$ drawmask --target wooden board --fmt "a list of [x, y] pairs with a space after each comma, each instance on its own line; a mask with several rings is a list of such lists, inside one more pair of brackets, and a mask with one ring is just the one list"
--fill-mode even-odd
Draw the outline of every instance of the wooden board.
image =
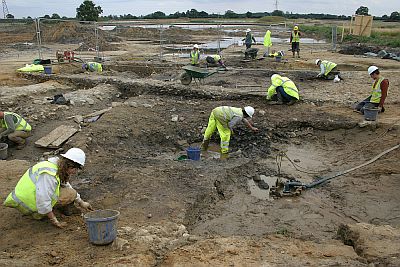
[[76, 130], [73, 126], [69, 126], [61, 125], [52, 131], [47, 135], [35, 142], [35, 145], [40, 147], [57, 148], [60, 146], [79, 130]]
[[111, 107], [98, 111], [94, 112], [90, 114], [88, 114], [82, 117], [84, 118], [88, 118], [98, 116], [103, 114], [107, 112], [113, 108]]

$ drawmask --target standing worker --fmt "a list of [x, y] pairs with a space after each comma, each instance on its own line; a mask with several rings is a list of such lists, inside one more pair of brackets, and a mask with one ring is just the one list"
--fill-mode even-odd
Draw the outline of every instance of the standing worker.
[[193, 48], [190, 54], [191, 61], [191, 65], [195, 66], [199, 65], [200, 55], [199, 51], [199, 47], [196, 43], [193, 47]]
[[377, 66], [370, 66], [368, 69], [368, 73], [374, 81], [372, 85], [372, 90], [371, 95], [356, 105], [355, 110], [361, 112], [363, 115], [364, 111], [364, 108], [372, 108], [377, 107], [381, 113], [385, 111], [384, 105], [388, 92], [389, 84], [389, 80], [383, 77], [381, 77], [380, 72]]
[[259, 130], [253, 126], [252, 118], [255, 111], [253, 107], [249, 106], [242, 108], [231, 107], [225, 106], [221, 106], [212, 110], [209, 120], [207, 128], [204, 134], [204, 137], [202, 145], [202, 150], [207, 150], [209, 145], [209, 140], [217, 127], [221, 140], [221, 159], [227, 158], [229, 150], [230, 137], [233, 132], [233, 128], [238, 122], [243, 121], [252, 131], [256, 132]]
[[267, 30], [265, 35], [264, 38], [263, 44], [266, 48], [267, 46], [267, 50], [264, 54], [264, 57], [268, 57], [270, 53], [270, 47], [272, 46], [271, 35], [271, 31], [269, 30]]
[[51, 158], [46, 161], [40, 162], [28, 169], [20, 179], [15, 188], [8, 196], [2, 205], [9, 207], [15, 208], [23, 214], [32, 216], [35, 219], [41, 219], [46, 216], [55, 227], [63, 228], [67, 225], [66, 222], [59, 222], [53, 211], [53, 207], [57, 204], [62, 206], [66, 206], [74, 202], [81, 208], [85, 210], [92, 210], [91, 205], [81, 199], [79, 194], [75, 191], [69, 183], [70, 177], [76, 174], [78, 170], [84, 166], [85, 162], [85, 154], [80, 148], [71, 148], [65, 154], [61, 154], [61, 158], [55, 157]]
[[256, 39], [254, 37], [251, 32], [251, 29], [247, 29], [246, 32], [246, 37], [241, 40], [244, 41], [245, 41], [246, 49], [246, 50], [250, 48], [251, 48], [252, 44], [254, 43], [252, 42], [256, 43]]
[[300, 58], [299, 54], [300, 48], [300, 38], [301, 34], [299, 30], [298, 26], [294, 26], [293, 30], [291, 33], [290, 38], [290, 42], [292, 47], [293, 59], [295, 56], [295, 52], [297, 52], [298, 59], [299, 58]]
[[319, 78], [321, 78], [329, 80], [333, 80], [336, 74], [341, 79], [339, 70], [337, 69], [337, 65], [336, 63], [325, 60], [318, 59], [315, 61], [316, 65], [320, 67], [320, 73], [316, 76]]
[[206, 59], [207, 63], [211, 65], [212, 66], [216, 66], [218, 62], [218, 64], [219, 66], [225, 68], [226, 70], [226, 67], [223, 61], [222, 62], [222, 57], [220, 55], [216, 54], [217, 55], [207, 56]]
[[26, 143], [26, 138], [32, 135], [31, 134], [32, 127], [28, 124], [24, 118], [17, 114], [12, 112], [0, 112], [0, 140], [7, 135], [8, 139], [18, 144], [17, 149], [21, 149], [25, 147]]
[[297, 88], [293, 81], [286, 77], [283, 77], [277, 74], [275, 74], [271, 76], [271, 85], [268, 90], [267, 93], [267, 100], [277, 101], [274, 103], [279, 104], [286, 104], [290, 105], [295, 103], [295, 102], [299, 100], [299, 93]]
[[102, 66], [102, 64], [95, 62], [87, 62], [82, 65], [82, 69], [86, 71], [95, 72], [101, 73], [103, 69]]

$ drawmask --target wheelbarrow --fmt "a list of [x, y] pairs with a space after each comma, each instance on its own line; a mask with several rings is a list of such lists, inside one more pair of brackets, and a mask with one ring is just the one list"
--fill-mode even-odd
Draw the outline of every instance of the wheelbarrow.
[[224, 69], [217, 68], [219, 69], [212, 71], [210, 71], [206, 69], [194, 66], [189, 65], [187, 66], [183, 66], [182, 68], [185, 72], [181, 74], [180, 79], [181, 83], [184, 85], [189, 85], [194, 79], [196, 83], [196, 79], [200, 84], [202, 82], [204, 78], [208, 77], [216, 73], [220, 70], [226, 70]]

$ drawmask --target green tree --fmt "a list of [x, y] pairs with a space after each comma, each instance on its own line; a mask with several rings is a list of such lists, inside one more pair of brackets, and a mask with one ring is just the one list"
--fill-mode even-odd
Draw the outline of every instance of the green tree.
[[76, 9], [76, 13], [77, 11], [76, 17], [82, 21], [97, 21], [99, 17], [100, 14], [104, 12], [100, 6], [95, 6], [95, 5], [92, 1], [88, 0], [86, 0]]
[[247, 13], [246, 11], [246, 18], [252, 18], [253, 14], [253, 13], [248, 11]]
[[279, 16], [284, 17], [284, 12], [280, 10], [274, 10], [271, 14], [271, 16]]
[[6, 19], [14, 19], [14, 15], [11, 14], [7, 14], [6, 17]]
[[50, 16], [46, 14], [46, 15], [43, 16], [43, 18], [48, 19], [52, 18]]
[[238, 13], [237, 15], [234, 11], [230, 10], [227, 10], [225, 13], [225, 17], [228, 18], [238, 18]]
[[58, 14], [54, 13], [53, 13], [51, 17], [53, 19], [60, 19], [61, 18]]
[[369, 10], [368, 7], [362, 6], [361, 6], [356, 10], [355, 14], [360, 15], [368, 15]]
[[395, 21], [400, 21], [400, 13], [396, 11], [394, 12], [392, 12], [389, 18], [390, 20]]

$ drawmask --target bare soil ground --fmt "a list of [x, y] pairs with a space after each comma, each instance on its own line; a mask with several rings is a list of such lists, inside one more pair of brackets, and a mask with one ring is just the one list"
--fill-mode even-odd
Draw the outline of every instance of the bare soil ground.
[[[400, 131], [399, 108], [400, 64], [396, 61], [349, 56], [327, 51], [328, 46], [303, 45], [300, 59], [287, 57], [284, 62], [275, 62], [271, 59], [243, 62], [243, 47], [234, 46], [222, 51], [229, 71], [214, 74], [199, 84], [181, 85], [179, 79], [181, 68], [189, 59], [173, 57], [160, 62], [155, 59], [159, 52], [159, 44], [136, 39], [132, 31], [121, 35], [123, 51], [103, 52], [111, 60], [105, 63], [102, 75], [81, 73], [79, 63], [54, 66], [55, 74], [48, 77], [42, 74], [18, 75], [13, 71], [36, 57], [31, 52], [9, 49], [0, 59], [0, 110], [12, 110], [22, 115], [33, 125], [34, 133], [25, 149], [21, 151], [11, 146], [8, 160], [0, 162], [0, 196], [4, 199], [27, 168], [39, 160], [48, 157], [53, 150], [34, 147], [34, 142], [61, 124], [79, 126], [69, 117], [88, 114], [108, 107], [113, 107], [96, 122], [81, 125], [81, 130], [64, 145], [64, 149], [74, 146], [81, 147], [87, 154], [87, 166], [71, 183], [96, 209], [115, 209], [121, 212], [118, 224], [118, 239], [110, 246], [89, 245], [85, 222], [78, 212], [71, 216], [58, 215], [69, 224], [65, 230], [55, 229], [47, 220], [37, 221], [21, 216], [16, 210], [1, 207], [0, 265], [17, 266], [59, 265], [64, 266], [350, 266], [399, 266], [399, 218], [400, 154], [397, 149], [368, 166], [335, 179], [320, 187], [304, 191], [300, 196], [261, 200], [251, 194], [248, 182], [258, 175], [294, 178], [307, 183], [318, 177], [357, 166], [398, 143]], [[176, 160], [190, 144], [199, 144], [211, 110], [220, 105], [240, 106], [251, 105], [256, 108], [255, 122], [260, 132], [252, 135], [243, 125], [237, 128], [231, 140], [232, 156], [226, 161], [218, 160], [218, 136], [214, 137], [211, 151], [198, 162]], [[352, 112], [351, 105], [369, 95], [371, 83], [365, 69], [372, 64], [378, 65], [391, 83], [385, 113], [379, 115], [377, 127], [358, 128], [362, 115]], [[280, 73], [291, 78], [300, 88], [301, 101], [293, 106], [266, 105], [265, 96], [272, 73]], [[345, 80], [340, 83], [315, 80], [318, 69], [313, 65], [316, 58], [328, 59], [338, 63]], [[69, 106], [52, 105], [47, 98], [61, 92], [74, 103]], [[283, 152], [301, 169], [284, 158], [279, 172], [277, 165], [277, 156]], [[58, 49], [73, 45], [47, 44], [49, 57]], [[198, 40], [216, 40], [210, 31], [195, 35]], [[187, 32], [174, 29], [171, 34], [184, 36]], [[276, 45], [276, 50], [287, 49], [287, 45]]]

